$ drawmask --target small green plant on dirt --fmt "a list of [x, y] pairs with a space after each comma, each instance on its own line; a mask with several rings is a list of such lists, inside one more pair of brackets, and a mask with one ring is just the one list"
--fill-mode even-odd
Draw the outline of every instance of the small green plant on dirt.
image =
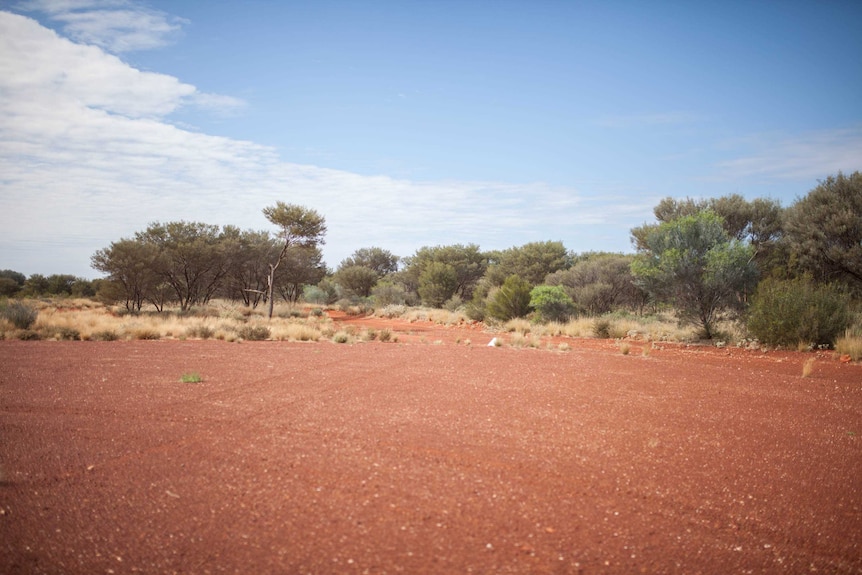
[[202, 378], [200, 374], [196, 372], [187, 372], [189, 373], [184, 373], [181, 377], [180, 381], [183, 383], [198, 383], [202, 382]]

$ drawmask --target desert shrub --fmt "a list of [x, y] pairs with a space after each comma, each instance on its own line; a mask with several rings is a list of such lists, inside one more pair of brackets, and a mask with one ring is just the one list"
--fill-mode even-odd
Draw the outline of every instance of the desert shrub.
[[569, 297], [561, 286], [555, 286], [541, 285], [534, 288], [530, 293], [530, 306], [537, 311], [540, 321], [549, 322], [565, 322], [574, 313], [575, 309], [573, 300]]
[[340, 331], [336, 333], [332, 337], [333, 342], [338, 343], [348, 343], [350, 340], [350, 335], [346, 332]]
[[10, 322], [16, 329], [26, 330], [30, 329], [38, 317], [38, 310], [29, 305], [19, 302], [13, 302], [2, 308], [2, 316]]
[[593, 322], [592, 331], [594, 337], [601, 339], [607, 339], [611, 337], [612, 322], [606, 318], [598, 318]]
[[209, 339], [214, 337], [216, 332], [212, 327], [204, 324], [200, 324], [196, 325], [190, 326], [184, 331], [187, 338]]
[[501, 287], [490, 295], [486, 308], [489, 316], [500, 320], [505, 321], [527, 315], [530, 309], [530, 295], [531, 289], [529, 283], [516, 275], [511, 275], [505, 281]]
[[42, 339], [41, 334], [37, 331], [29, 329], [22, 329], [16, 332], [16, 336], [19, 340], [26, 341], [37, 341]]
[[404, 305], [407, 300], [407, 293], [403, 286], [384, 281], [379, 283], [372, 289], [371, 293], [376, 306]]
[[832, 344], [845, 331], [851, 320], [848, 297], [840, 288], [834, 285], [818, 285], [808, 277], [789, 280], [766, 279], [759, 284], [749, 311], [747, 326], [753, 336], [766, 344], [780, 346], [795, 346], [800, 342], [819, 344]]
[[393, 318], [400, 317], [406, 313], [407, 309], [406, 305], [398, 304], [389, 304], [377, 310], [375, 313], [376, 316], [386, 318]]
[[109, 330], [102, 330], [91, 333], [90, 339], [97, 341], [115, 341], [119, 339], [119, 335], [116, 331], [108, 329]]
[[378, 337], [379, 341], [384, 342], [389, 342], [392, 338], [392, 332], [388, 329], [383, 329], [379, 332]]
[[66, 326], [61, 326], [54, 329], [53, 332], [54, 337], [59, 340], [68, 340], [73, 341], [81, 338], [80, 331], [74, 328]]
[[271, 334], [270, 328], [263, 325], [245, 325], [238, 330], [238, 336], [242, 339], [252, 341], [260, 341], [267, 340]]
[[155, 329], [149, 328], [138, 328], [133, 333], [133, 338], [140, 340], [157, 340], [161, 338], [161, 333]]

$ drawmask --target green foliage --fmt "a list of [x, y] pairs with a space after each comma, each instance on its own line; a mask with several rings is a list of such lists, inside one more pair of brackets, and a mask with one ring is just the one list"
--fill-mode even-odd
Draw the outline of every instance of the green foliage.
[[365, 267], [375, 272], [378, 278], [397, 271], [399, 258], [387, 250], [377, 247], [372, 247], [368, 248], [362, 248], [355, 251], [352, 256], [342, 261], [339, 268], [345, 268], [353, 266], [360, 266]]
[[403, 286], [385, 280], [380, 282], [372, 289], [371, 293], [374, 299], [375, 306], [379, 307], [383, 307], [391, 305], [404, 305], [406, 301], [407, 295]]
[[644, 246], [632, 263], [631, 269], [639, 285], [657, 301], [670, 303], [677, 309], [683, 321], [699, 325], [707, 338], [711, 338], [718, 312], [728, 309], [742, 309], [741, 295], [749, 292], [755, 284], [757, 276], [756, 267], [753, 263], [753, 248], [736, 240], [731, 240], [723, 229], [721, 218], [712, 211], [706, 210], [651, 227], [644, 239]]
[[425, 268], [419, 278], [419, 285], [418, 292], [422, 300], [423, 304], [430, 307], [439, 308], [454, 295], [458, 287], [458, 279], [456, 270], [453, 266], [442, 262], [432, 261]]
[[517, 275], [532, 285], [542, 284], [548, 275], [571, 266], [571, 258], [563, 243], [558, 241], [546, 241], [544, 242], [531, 242], [519, 247], [513, 247], [503, 251], [490, 254], [493, 263], [489, 269], [487, 276], [492, 285], [501, 285], [510, 275]]
[[540, 319], [546, 322], [564, 322], [568, 320], [574, 312], [574, 303], [562, 287], [558, 286], [541, 285], [532, 289], [530, 296], [529, 306], [535, 309]]
[[38, 310], [29, 305], [17, 301], [9, 303], [2, 308], [2, 316], [10, 322], [16, 329], [27, 330], [34, 324], [38, 317]]
[[589, 315], [600, 315], [621, 308], [640, 308], [644, 302], [644, 292], [635, 285], [631, 267], [633, 256], [629, 255], [609, 253], [588, 253], [577, 258], [571, 268], [550, 274], [546, 280], [549, 285], [561, 286], [573, 301], [577, 311]]
[[361, 297], [369, 297], [378, 281], [379, 277], [376, 271], [367, 267], [360, 265], [352, 265], [345, 267], [341, 267], [336, 273], [333, 280], [341, 287], [345, 295], [353, 295]]
[[530, 297], [531, 287], [528, 282], [516, 275], [512, 275], [507, 278], [499, 289], [492, 293], [487, 304], [487, 313], [492, 317], [503, 321], [526, 316], [530, 310]]
[[486, 271], [488, 263], [488, 257], [480, 251], [478, 245], [472, 244], [467, 245], [457, 244], [448, 246], [422, 247], [411, 257], [405, 259], [405, 269], [397, 274], [399, 280], [408, 291], [416, 291], [424, 301], [424, 297], [419, 292], [422, 275], [432, 263], [449, 265], [455, 273], [455, 289], [443, 301], [448, 300], [455, 292], [464, 300], [471, 298], [473, 290]]
[[833, 344], [849, 325], [851, 321], [848, 296], [836, 285], [818, 285], [808, 277], [789, 280], [765, 279], [759, 284], [750, 308], [747, 321], [748, 330], [762, 342], [772, 345], [791, 347], [800, 343], [823, 344]]
[[238, 337], [244, 340], [253, 341], [261, 341], [269, 339], [271, 335], [271, 332], [269, 327], [262, 325], [246, 325], [238, 330]]
[[180, 379], [181, 383], [199, 383], [203, 381], [203, 380], [200, 374], [196, 372], [191, 372], [187, 373], [183, 373]]
[[862, 173], [858, 171], [847, 177], [841, 173], [822, 182], [805, 197], [797, 201], [788, 211], [785, 224], [787, 241], [792, 254], [802, 268], [823, 281], [840, 280], [858, 292], [862, 292]]
[[12, 270], [7, 269], [5, 270], [0, 270], [0, 297], [10, 297], [16, 295], [23, 287], [26, 281], [26, 276], [20, 272], [16, 272]]

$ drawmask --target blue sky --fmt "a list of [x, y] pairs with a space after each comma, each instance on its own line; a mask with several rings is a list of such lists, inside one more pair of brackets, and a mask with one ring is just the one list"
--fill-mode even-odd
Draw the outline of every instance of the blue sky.
[[357, 248], [379, 246], [406, 257], [422, 246], [473, 242], [485, 249], [502, 249], [532, 241], [561, 240], [571, 251], [631, 251], [629, 229], [652, 219], [652, 209], [662, 197], [715, 197], [732, 193], [780, 200], [786, 207], [832, 173], [862, 170], [862, 2], [780, 2], [352, 1], [348, 2], [59, 0], [0, 1], [0, 269], [98, 277], [88, 264], [92, 253], [157, 221], [186, 220], [267, 230], [261, 209], [280, 200], [316, 208], [329, 223], [324, 258], [333, 269]]

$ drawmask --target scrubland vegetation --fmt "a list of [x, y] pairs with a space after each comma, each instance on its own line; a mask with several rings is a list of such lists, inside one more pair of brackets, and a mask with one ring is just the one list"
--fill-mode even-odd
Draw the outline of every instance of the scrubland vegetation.
[[0, 272], [0, 337], [26, 339], [187, 339], [328, 341], [394, 341], [392, 333], [357, 333], [335, 328], [323, 310], [336, 308], [348, 313], [452, 325], [469, 321], [484, 322], [490, 332], [509, 332], [514, 345], [535, 347], [540, 337], [560, 336], [671, 341], [706, 341], [721, 345], [768, 346], [798, 349], [831, 348], [857, 362], [862, 357], [862, 173], [829, 177], [787, 209], [771, 199], [746, 200], [738, 195], [702, 200], [665, 198], [654, 208], [655, 221], [630, 230], [635, 253], [572, 253], [560, 241], [539, 241], [503, 250], [483, 251], [475, 244], [422, 247], [409, 257], [399, 257], [380, 247], [359, 248], [333, 271], [324, 266], [320, 249], [326, 230], [324, 217], [309, 209], [281, 203], [263, 210], [266, 218], [279, 229], [274, 233], [187, 222], [154, 223], [131, 238], [119, 240], [93, 254], [92, 265], [106, 277], [92, 281], [62, 275], [26, 277], [9, 269]]

